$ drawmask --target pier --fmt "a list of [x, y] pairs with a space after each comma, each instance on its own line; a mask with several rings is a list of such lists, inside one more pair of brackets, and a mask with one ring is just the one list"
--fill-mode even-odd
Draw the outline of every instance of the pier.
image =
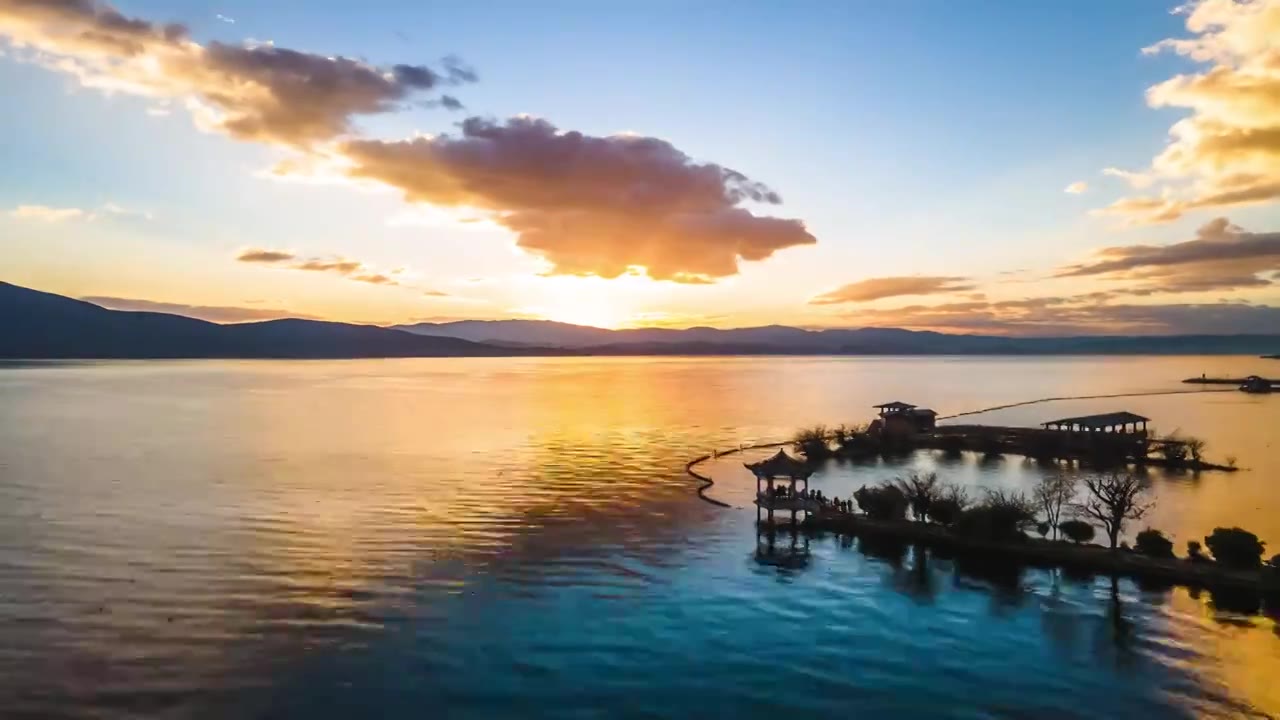
[[1210, 385], [1223, 385], [1234, 386], [1245, 392], [1258, 393], [1280, 392], [1280, 380], [1266, 378], [1259, 376], [1253, 375], [1248, 377], [1232, 378], [1225, 378], [1205, 377], [1189, 378], [1181, 381], [1185, 384]]

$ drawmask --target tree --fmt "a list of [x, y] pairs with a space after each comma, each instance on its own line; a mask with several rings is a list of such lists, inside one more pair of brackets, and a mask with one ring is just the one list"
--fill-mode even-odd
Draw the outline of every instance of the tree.
[[797, 432], [792, 441], [806, 458], [811, 461], [826, 459], [831, 454], [829, 440], [831, 433], [825, 425], [818, 425], [811, 428], [806, 428]]
[[905, 497], [917, 522], [926, 522], [929, 517], [931, 508], [941, 494], [937, 473], [912, 473], [905, 478], [899, 477], [894, 480], [893, 484]]
[[1146, 499], [1146, 490], [1139, 478], [1131, 474], [1112, 473], [1104, 475], [1093, 475], [1084, 477], [1084, 484], [1089, 494], [1085, 501], [1077, 506], [1077, 511], [1082, 515], [1098, 521], [1102, 526], [1112, 550], [1116, 549], [1126, 522], [1140, 520], [1153, 506]]
[[1220, 528], [1216, 528], [1211, 535], [1205, 537], [1205, 543], [1216, 561], [1224, 566], [1240, 569], [1252, 569], [1260, 566], [1265, 543], [1261, 542], [1254, 534], [1239, 528]]
[[1095, 534], [1094, 527], [1088, 523], [1080, 520], [1069, 520], [1061, 523], [1058, 528], [1066, 538], [1077, 544], [1092, 540]]
[[1173, 543], [1159, 530], [1147, 528], [1137, 534], [1135, 541], [1135, 550], [1139, 553], [1150, 557], [1161, 558], [1173, 558]]
[[1042, 475], [1031, 496], [1039, 508], [1044, 514], [1046, 523], [1054, 530], [1053, 540], [1058, 540], [1058, 529], [1063, 509], [1070, 506], [1076, 494], [1076, 480], [1071, 476], [1059, 473]]

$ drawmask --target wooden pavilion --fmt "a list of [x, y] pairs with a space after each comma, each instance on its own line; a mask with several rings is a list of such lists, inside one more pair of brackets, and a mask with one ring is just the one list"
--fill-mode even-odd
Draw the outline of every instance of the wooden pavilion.
[[895, 425], [902, 427], [911, 432], [924, 432], [933, 430], [936, 425], [937, 414], [934, 410], [899, 401], [894, 401], [871, 406], [879, 411], [879, 417], [885, 429], [892, 431]]
[[1059, 419], [1042, 423], [1044, 429], [1077, 433], [1103, 433], [1137, 435], [1145, 436], [1147, 432], [1147, 424], [1151, 419], [1126, 411]]
[[[775, 455], [755, 463], [744, 463], [744, 467], [751, 471], [757, 481], [757, 522], [761, 520], [762, 511], [767, 511], [768, 523], [773, 524], [775, 510], [790, 511], [792, 524], [796, 524], [799, 514], [819, 511], [819, 502], [809, 496], [808, 480], [815, 469], [808, 463], [795, 459], [781, 449]], [[775, 486], [775, 480], [785, 480], [788, 484], [784, 487]], [[803, 482], [803, 489], [797, 486]]]

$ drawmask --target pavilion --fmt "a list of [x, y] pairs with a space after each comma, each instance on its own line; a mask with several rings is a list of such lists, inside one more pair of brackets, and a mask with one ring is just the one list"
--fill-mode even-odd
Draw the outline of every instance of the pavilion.
[[1149, 418], [1125, 411], [1060, 419], [1042, 423], [1044, 429], [1071, 432], [1102, 433], [1146, 435]]
[[[808, 497], [808, 480], [815, 469], [807, 463], [796, 459], [781, 449], [774, 455], [757, 463], [744, 463], [744, 467], [751, 471], [757, 481], [757, 522], [761, 520], [761, 510], [767, 510], [769, 523], [772, 525], [774, 510], [790, 511], [792, 524], [797, 523], [797, 514], [815, 512], [820, 509], [820, 503], [815, 499]], [[787, 488], [775, 488], [775, 479], [789, 481]], [[803, 489], [797, 487], [799, 482], [803, 482]]]

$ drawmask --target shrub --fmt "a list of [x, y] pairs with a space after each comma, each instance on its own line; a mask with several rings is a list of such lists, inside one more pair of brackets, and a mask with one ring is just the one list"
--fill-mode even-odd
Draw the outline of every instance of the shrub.
[[994, 541], [1020, 540], [1025, 537], [1023, 533], [1024, 527], [1035, 518], [1030, 502], [1020, 493], [988, 490], [986, 496], [980, 504], [960, 513], [951, 529], [958, 534], [971, 538]]
[[1216, 528], [1211, 535], [1205, 537], [1205, 543], [1217, 562], [1228, 567], [1244, 569], [1256, 568], [1260, 565], [1265, 543], [1261, 542], [1255, 535], [1242, 529], [1234, 528]]
[[1273, 570], [1280, 571], [1280, 554], [1277, 554], [1270, 559], [1269, 564]]
[[1173, 543], [1159, 530], [1148, 528], [1136, 534], [1135, 548], [1138, 553], [1155, 558], [1170, 558], [1174, 557], [1173, 548]]
[[1047, 538], [1050, 528], [1050, 523], [1046, 521], [1042, 521], [1038, 523], [1037, 522], [1036, 527], [1037, 533], [1043, 538]]
[[863, 487], [854, 493], [854, 497], [858, 505], [870, 518], [878, 520], [901, 520], [905, 519], [908, 504], [907, 499], [900, 489], [891, 485], [883, 485], [876, 487]]
[[1168, 462], [1173, 465], [1179, 465], [1184, 464], [1187, 458], [1189, 451], [1186, 441], [1179, 437], [1176, 432], [1162, 439], [1165, 441], [1159, 445], [1158, 450], [1159, 454]]
[[1074, 543], [1078, 544], [1091, 541], [1095, 534], [1095, 528], [1090, 524], [1080, 520], [1070, 520], [1060, 523], [1058, 528], [1063, 535]]
[[1203, 555], [1201, 542], [1192, 540], [1187, 542], [1188, 559], [1193, 562], [1210, 562], [1209, 558]]
[[916, 521], [924, 522], [929, 518], [932, 505], [941, 495], [941, 490], [936, 473], [912, 473], [905, 478], [896, 478], [893, 482], [893, 486], [897, 488], [907, 500]]
[[931, 520], [944, 526], [952, 526], [964, 511], [973, 503], [964, 486], [954, 485], [946, 485], [942, 490], [939, 497], [933, 501], [929, 514]]

